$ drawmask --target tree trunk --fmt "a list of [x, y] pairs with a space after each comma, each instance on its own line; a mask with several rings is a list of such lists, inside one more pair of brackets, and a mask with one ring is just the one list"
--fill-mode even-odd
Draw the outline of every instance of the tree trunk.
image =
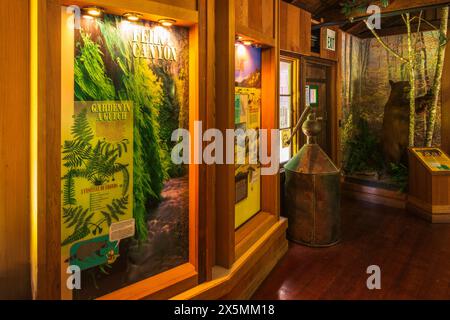
[[431, 147], [432, 145], [435, 126], [436, 119], [437, 107], [439, 101], [441, 90], [441, 83], [444, 64], [446, 45], [447, 30], [448, 26], [449, 6], [441, 8], [440, 40], [440, 46], [438, 51], [438, 55], [435, 74], [434, 81], [432, 89], [432, 96], [433, 94], [432, 103], [429, 112], [427, 127], [426, 140], [426, 146]]
[[407, 28], [408, 57], [409, 61], [407, 67], [409, 72], [410, 92], [410, 112], [409, 133], [409, 146], [414, 148], [415, 132], [415, 61], [414, 52], [412, 46], [412, 38], [410, 18], [410, 14], [406, 12], [405, 17], [405, 21]]

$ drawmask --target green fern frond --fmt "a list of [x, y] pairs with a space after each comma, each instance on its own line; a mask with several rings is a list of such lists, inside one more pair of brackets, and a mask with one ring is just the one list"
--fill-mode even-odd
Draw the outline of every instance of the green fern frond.
[[111, 79], [106, 74], [106, 69], [103, 60], [103, 54], [99, 45], [92, 40], [88, 34], [81, 32], [82, 43], [78, 44], [77, 49], [79, 52], [75, 60], [75, 67], [74, 71], [75, 81], [75, 94], [78, 101], [107, 101], [115, 99], [115, 89]]
[[72, 136], [74, 137], [75, 141], [81, 141], [87, 143], [88, 143], [93, 139], [94, 135], [91, 127], [88, 121], [87, 117], [87, 113], [88, 109], [86, 108], [85, 108], [76, 115], [75, 118], [74, 123], [71, 130]]
[[72, 234], [63, 241], [61, 245], [64, 246], [68, 245], [75, 242], [83, 239], [90, 234], [90, 231], [88, 227], [86, 227], [79, 229], [75, 230]]
[[119, 221], [121, 216], [125, 215], [126, 213], [125, 211], [128, 207], [129, 196], [127, 195], [119, 199], [113, 199], [112, 203], [107, 205], [107, 211], [103, 211], [101, 212], [102, 214], [105, 218], [108, 223], [110, 226], [113, 220]]
[[62, 179], [66, 180], [64, 182], [63, 195], [63, 202], [64, 206], [69, 206], [76, 205], [75, 190], [74, 178], [72, 173], [70, 170], [64, 178]]

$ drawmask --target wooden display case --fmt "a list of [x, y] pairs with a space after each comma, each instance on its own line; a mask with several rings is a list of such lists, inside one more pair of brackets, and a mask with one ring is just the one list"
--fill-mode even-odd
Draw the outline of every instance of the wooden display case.
[[[235, 39], [237, 35], [252, 40], [262, 47], [261, 112], [261, 128], [278, 129], [279, 0], [246, 1], [242, 0], [191, 0], [185, 1], [149, 0], [34, 0], [31, 15], [32, 28], [35, 32], [32, 38], [32, 88], [33, 96], [32, 109], [36, 117], [32, 120], [36, 138], [36, 148], [33, 155], [36, 159], [34, 190], [36, 209], [33, 213], [32, 234], [32, 273], [33, 297], [40, 299], [60, 299], [65, 279], [60, 275], [64, 260], [61, 256], [61, 209], [62, 205], [61, 168], [62, 105], [68, 95], [63, 92], [64, 69], [70, 58], [63, 53], [62, 6], [76, 5], [81, 7], [93, 5], [104, 8], [107, 14], [120, 16], [127, 12], [141, 13], [144, 21], [157, 21], [161, 19], [175, 19], [175, 25], [189, 28], [189, 130], [193, 131], [194, 121], [202, 121], [203, 132], [210, 128], [234, 129], [235, 61]], [[261, 211], [235, 231], [235, 177], [233, 165], [190, 164], [189, 169], [189, 262], [103, 295], [98, 299], [139, 299], [248, 298], [288, 249], [285, 234], [287, 220], [279, 218], [279, 175], [261, 177]]]
[[[261, 129], [273, 129], [278, 128], [279, 124], [278, 96], [279, 38], [278, 0], [252, 1], [253, 6], [249, 9], [250, 1], [240, 0], [228, 0], [216, 2], [216, 24], [223, 27], [216, 30], [216, 73], [222, 76], [216, 79], [216, 120], [217, 126], [223, 133], [227, 129], [234, 129], [234, 104], [235, 82], [235, 39], [251, 40], [262, 48], [262, 58], [261, 75], [262, 79], [261, 114]], [[280, 221], [279, 175], [261, 177], [261, 211], [235, 231], [235, 190], [234, 165], [216, 165], [216, 180], [222, 182], [216, 186], [216, 265], [229, 269], [258, 241], [272, 228], [278, 225], [285, 229], [285, 220]], [[287, 244], [285, 239], [279, 244], [282, 252]], [[249, 18], [249, 12], [252, 12], [252, 19]]]
[[409, 151], [409, 188], [407, 204], [407, 208], [411, 211], [434, 223], [450, 223], [450, 158], [440, 148], [411, 148]]
[[[198, 84], [212, 75], [207, 70], [207, 38], [213, 35], [207, 35], [207, 8], [206, 1], [178, 1], [174, 5], [173, 1], [149, 1], [141, 0], [131, 1], [107, 0], [85, 1], [71, 0], [67, 1], [49, 0], [35, 2], [32, 13], [32, 22], [37, 31], [33, 40], [33, 78], [36, 88], [36, 100], [34, 106], [36, 111], [37, 145], [38, 145], [36, 174], [37, 206], [33, 228], [33, 294], [37, 299], [60, 299], [64, 279], [60, 278], [62, 261], [61, 254], [61, 181], [60, 177], [61, 163], [61, 110], [64, 93], [58, 84], [62, 81], [65, 65], [62, 50], [61, 12], [64, 6], [76, 5], [81, 7], [93, 5], [104, 8], [106, 13], [120, 16], [127, 12], [139, 12], [144, 20], [155, 21], [164, 18], [176, 19], [175, 25], [187, 27], [189, 31], [189, 126], [193, 132], [194, 121], [203, 121], [204, 125], [208, 125], [208, 102], [213, 94], [207, 92], [208, 88]], [[206, 261], [208, 257], [207, 240], [208, 236], [206, 203], [213, 186], [204, 165], [191, 164], [189, 168], [189, 251], [188, 262], [179, 266], [105, 295], [101, 299], [160, 299], [167, 298], [193, 287], [208, 277], [211, 272], [211, 265]]]

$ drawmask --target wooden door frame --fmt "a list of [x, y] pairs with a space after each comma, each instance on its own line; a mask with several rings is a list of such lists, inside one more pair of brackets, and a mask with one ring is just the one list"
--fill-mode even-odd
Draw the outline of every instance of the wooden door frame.
[[[291, 127], [294, 128], [301, 114], [303, 106], [301, 104], [302, 99], [303, 101], [304, 94], [301, 89], [302, 88], [301, 79], [302, 65], [301, 61], [302, 57], [300, 54], [297, 54], [287, 51], [280, 50], [280, 65], [282, 61], [288, 62], [293, 64], [292, 97], [294, 101], [293, 110], [291, 110]], [[291, 158], [299, 151], [302, 145], [300, 144], [302, 133], [300, 129], [293, 137], [292, 142]], [[280, 170], [283, 170], [281, 163], [280, 164]]]
[[[327, 139], [330, 145], [329, 148], [331, 154], [329, 155], [333, 162], [338, 165], [340, 145], [339, 120], [338, 100], [341, 94], [338, 92], [337, 79], [338, 63], [334, 61], [324, 59], [317, 57], [309, 57], [303, 56], [301, 59], [301, 66], [300, 70], [301, 74], [301, 82], [300, 80], [301, 92], [304, 90], [306, 83], [306, 70], [307, 64], [314, 64], [327, 67], [327, 102], [330, 113], [328, 116], [329, 122], [329, 131]], [[300, 106], [302, 112], [305, 108], [305, 99], [301, 99]], [[299, 140], [304, 142], [305, 140]], [[304, 139], [304, 137], [300, 138]]]

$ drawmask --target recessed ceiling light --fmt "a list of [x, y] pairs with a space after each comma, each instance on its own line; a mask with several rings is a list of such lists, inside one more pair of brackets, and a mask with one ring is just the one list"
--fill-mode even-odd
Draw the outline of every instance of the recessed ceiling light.
[[167, 27], [169, 27], [173, 25], [175, 22], [176, 24], [176, 20], [170, 19], [161, 19], [158, 21], [162, 26]]
[[123, 15], [124, 19], [125, 17], [128, 21], [133, 22], [137, 22], [141, 20], [142, 16], [141, 14], [133, 12], [128, 12]]
[[89, 6], [91, 7], [84, 7], [83, 10], [84, 14], [93, 17], [98, 17], [102, 16], [102, 15], [105, 11], [103, 8], [94, 6]]

